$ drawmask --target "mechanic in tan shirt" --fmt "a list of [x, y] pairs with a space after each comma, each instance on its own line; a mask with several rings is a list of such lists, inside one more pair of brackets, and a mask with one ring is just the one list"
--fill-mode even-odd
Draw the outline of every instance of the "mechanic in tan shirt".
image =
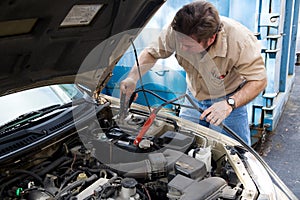
[[[246, 104], [251, 101], [263, 91], [267, 83], [266, 73], [259, 43], [253, 33], [241, 24], [231, 19], [219, 16], [218, 12], [214, 6], [210, 3], [205, 1], [196, 1], [182, 7], [176, 14], [172, 22], [168, 28], [161, 33], [157, 40], [147, 48], [142, 51], [139, 57], [139, 63], [141, 67], [141, 75], [145, 73], [155, 64], [158, 59], [165, 58], [175, 54], [179, 64], [186, 70], [187, 93], [193, 100], [204, 112], [200, 113], [194, 109], [182, 107], [179, 116], [211, 128], [226, 134], [226, 132], [218, 127], [222, 122], [240, 136], [247, 144], [251, 144], [247, 110]], [[136, 64], [131, 70], [126, 79], [123, 80], [120, 85], [121, 92], [126, 93], [126, 96], [130, 96], [135, 89], [139, 76]], [[192, 105], [186, 98], [185, 105]]]

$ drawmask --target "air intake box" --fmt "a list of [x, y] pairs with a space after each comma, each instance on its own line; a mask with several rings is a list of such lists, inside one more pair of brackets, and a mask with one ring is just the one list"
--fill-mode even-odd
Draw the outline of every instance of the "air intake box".
[[222, 196], [222, 192], [227, 186], [227, 184], [225, 180], [219, 177], [211, 177], [203, 180], [199, 182], [197, 181], [181, 175], [177, 175], [168, 185], [168, 190], [167, 197], [171, 200], [178, 200], [176, 199], [184, 200], [213, 200], [217, 199]]
[[207, 173], [206, 167], [204, 162], [201, 161], [193, 158], [185, 154], [184, 154], [176, 161], [174, 166], [175, 174], [179, 174], [183, 175], [192, 179], [202, 179]]

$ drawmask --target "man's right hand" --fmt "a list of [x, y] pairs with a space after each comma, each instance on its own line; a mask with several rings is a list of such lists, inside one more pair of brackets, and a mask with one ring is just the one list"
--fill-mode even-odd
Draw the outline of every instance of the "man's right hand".
[[[135, 91], [137, 82], [141, 76], [142, 77], [150, 68], [152, 68], [155, 63], [156, 63], [157, 59], [152, 56], [147, 50], [143, 50], [140, 55], [138, 59], [139, 61], [139, 65], [144, 67], [140, 67], [140, 71], [138, 70], [138, 66], [135, 64], [130, 71], [126, 79], [122, 80], [120, 84], [120, 97], [122, 94], [126, 94], [127, 100], [130, 98], [134, 91]], [[137, 94], [134, 98], [134, 101], [137, 97]]]
[[128, 100], [135, 90], [136, 86], [136, 83], [137, 81], [129, 77], [127, 77], [127, 78], [122, 81], [121, 80], [120, 87], [120, 97], [122, 94], [126, 94], [126, 100]]

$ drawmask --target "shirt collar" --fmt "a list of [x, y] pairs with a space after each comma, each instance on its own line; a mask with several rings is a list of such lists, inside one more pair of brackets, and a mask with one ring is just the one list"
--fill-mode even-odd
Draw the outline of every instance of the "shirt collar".
[[227, 36], [225, 31], [223, 27], [222, 29], [217, 35], [216, 40], [209, 49], [208, 52], [211, 58], [218, 57], [225, 57], [227, 52]]

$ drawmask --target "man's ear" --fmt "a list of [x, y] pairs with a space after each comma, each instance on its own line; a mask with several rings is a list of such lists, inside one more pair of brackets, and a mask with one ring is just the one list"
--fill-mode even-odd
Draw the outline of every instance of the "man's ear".
[[208, 40], [208, 46], [209, 46], [214, 42], [216, 38], [216, 34], [215, 34], [210, 38]]

